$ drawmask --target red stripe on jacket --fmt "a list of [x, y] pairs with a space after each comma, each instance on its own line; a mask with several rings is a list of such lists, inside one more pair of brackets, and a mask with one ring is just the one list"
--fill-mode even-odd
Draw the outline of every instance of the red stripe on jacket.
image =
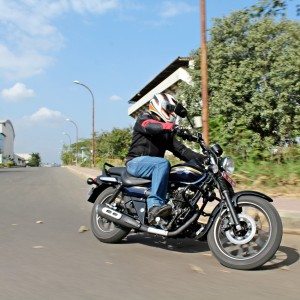
[[150, 125], [152, 124], [159, 125], [161, 126], [163, 130], [171, 131], [174, 127], [174, 123], [168, 122], [170, 123], [161, 122], [151, 119], [150, 119], [143, 121], [141, 124], [141, 126], [145, 128]]

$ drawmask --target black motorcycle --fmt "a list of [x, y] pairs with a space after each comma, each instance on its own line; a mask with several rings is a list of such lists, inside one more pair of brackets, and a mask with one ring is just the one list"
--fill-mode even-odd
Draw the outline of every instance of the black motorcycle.
[[[149, 225], [147, 218], [147, 205], [146, 200], [150, 192], [151, 180], [133, 177], [127, 173], [125, 167], [115, 167], [106, 163], [103, 168], [102, 174], [95, 179], [89, 178], [87, 183], [95, 186], [90, 190], [88, 201], [94, 203], [91, 216], [91, 226], [93, 234], [101, 241], [107, 243], [117, 243], [127, 236], [132, 229], [136, 232], [145, 232], [165, 237], [180, 238], [186, 237], [201, 240], [207, 240], [210, 250], [223, 266], [236, 269], [248, 270], [260, 267], [273, 257], [280, 245], [282, 237], [282, 224], [279, 214], [271, 203], [272, 199], [266, 195], [259, 192], [246, 190], [235, 193], [233, 180], [229, 176], [233, 171], [233, 162], [231, 158], [222, 156], [223, 150], [217, 143], [209, 147], [204, 143], [201, 134], [192, 135], [188, 130], [177, 129], [176, 134], [185, 140], [197, 142], [206, 158], [205, 165], [192, 161], [173, 166], [170, 171], [168, 187], [167, 201], [172, 207], [172, 214], [164, 218], [156, 217], [154, 225]], [[186, 111], [182, 106], [178, 106], [175, 112], [182, 117], [187, 117]], [[207, 204], [214, 201], [216, 205], [212, 211], [205, 211]], [[206, 217], [207, 223], [199, 221], [200, 217]]]

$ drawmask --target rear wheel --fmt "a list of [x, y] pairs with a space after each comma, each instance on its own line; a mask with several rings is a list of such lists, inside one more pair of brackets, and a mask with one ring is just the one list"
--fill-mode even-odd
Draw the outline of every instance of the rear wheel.
[[91, 227], [92, 231], [96, 238], [102, 242], [109, 243], [116, 243], [120, 242], [123, 238], [127, 236], [131, 229], [119, 226], [112, 222], [102, 217], [98, 214], [97, 209], [99, 204], [105, 204], [103, 203], [113, 204], [112, 197], [116, 190], [115, 188], [109, 187], [100, 194], [94, 204], [91, 215]]
[[241, 211], [238, 216], [243, 230], [237, 231], [230, 223], [230, 219], [227, 211], [225, 210], [218, 216], [208, 234], [208, 244], [215, 257], [225, 266], [231, 268], [245, 270], [255, 269], [261, 266], [271, 259], [279, 248], [282, 237], [282, 223], [279, 215], [275, 208], [266, 200], [256, 196], [241, 196], [238, 201], [238, 205]]

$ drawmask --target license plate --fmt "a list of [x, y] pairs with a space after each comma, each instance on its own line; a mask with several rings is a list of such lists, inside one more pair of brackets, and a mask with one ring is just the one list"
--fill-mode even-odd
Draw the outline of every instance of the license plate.
[[224, 179], [234, 187], [236, 186], [236, 182], [227, 174], [229, 173], [223, 172], [222, 171], [222, 175]]

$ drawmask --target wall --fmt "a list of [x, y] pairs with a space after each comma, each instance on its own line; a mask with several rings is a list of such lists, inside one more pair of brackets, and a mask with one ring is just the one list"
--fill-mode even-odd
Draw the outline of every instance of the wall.
[[12, 124], [9, 120], [5, 121], [1, 121], [0, 123], [1, 145], [2, 151], [0, 158], [0, 163], [4, 162], [7, 157], [12, 157], [10, 158], [14, 159], [14, 141], [15, 135], [14, 130]]

